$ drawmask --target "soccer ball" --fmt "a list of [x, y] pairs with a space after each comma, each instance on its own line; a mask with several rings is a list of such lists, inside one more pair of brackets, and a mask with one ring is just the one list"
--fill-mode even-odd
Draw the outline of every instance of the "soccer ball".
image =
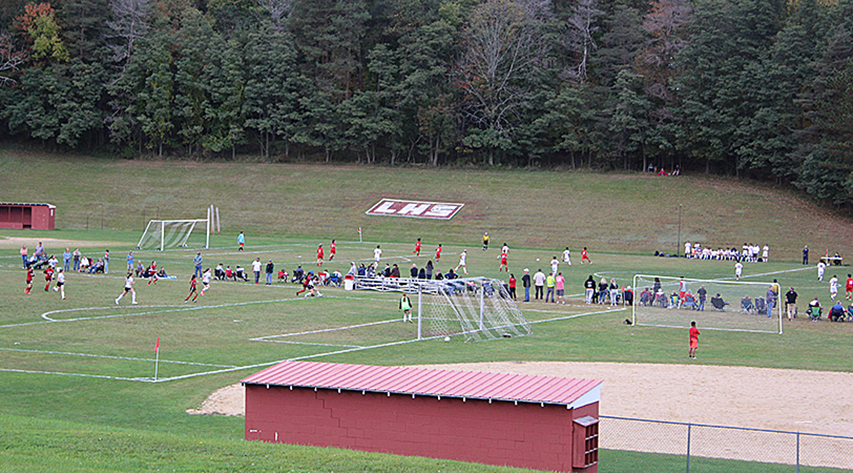
[[536, 258], [536, 261], [539, 262], [540, 260], [540, 258]]
[[444, 339], [445, 342], [450, 342], [451, 340], [452, 339], [448, 336], [447, 335]]

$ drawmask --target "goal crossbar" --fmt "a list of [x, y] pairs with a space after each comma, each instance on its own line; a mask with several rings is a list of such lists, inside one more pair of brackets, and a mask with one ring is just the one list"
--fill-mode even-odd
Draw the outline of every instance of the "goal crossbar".
[[[685, 328], [694, 320], [701, 328], [712, 330], [783, 334], [783, 297], [780, 290], [780, 284], [775, 282], [715, 280], [639, 274], [633, 277], [632, 321], [633, 325], [673, 328]], [[775, 293], [775, 303], [768, 312], [767, 290], [772, 287]], [[682, 279], [688, 287], [683, 300], [680, 296], [680, 284]], [[704, 302], [700, 301], [698, 291], [703, 286], [706, 293]]]

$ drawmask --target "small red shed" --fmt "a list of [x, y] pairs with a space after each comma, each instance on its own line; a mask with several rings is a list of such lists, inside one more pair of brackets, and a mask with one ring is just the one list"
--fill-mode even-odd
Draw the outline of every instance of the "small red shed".
[[55, 206], [47, 203], [12, 203], [0, 202], [0, 228], [15, 229], [24, 229], [53, 230], [55, 227]]
[[597, 472], [598, 452], [598, 418], [601, 381], [565, 378], [398, 367], [389, 367], [293, 361], [280, 363], [242, 380], [246, 390], [245, 439], [251, 440], [334, 447], [546, 470]]

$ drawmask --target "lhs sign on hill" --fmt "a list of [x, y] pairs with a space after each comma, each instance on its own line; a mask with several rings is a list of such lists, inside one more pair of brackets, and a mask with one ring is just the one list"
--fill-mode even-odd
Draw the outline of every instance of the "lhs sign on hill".
[[445, 220], [449, 220], [465, 205], [458, 203], [444, 203], [430, 202], [408, 201], [389, 199], [383, 199], [365, 212], [367, 215], [390, 216]]

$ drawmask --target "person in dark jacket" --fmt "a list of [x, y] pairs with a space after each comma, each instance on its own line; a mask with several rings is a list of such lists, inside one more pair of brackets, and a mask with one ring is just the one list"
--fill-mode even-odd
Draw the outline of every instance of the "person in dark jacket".
[[432, 279], [434, 270], [433, 262], [430, 259], [425, 266], [425, 271], [426, 279]]
[[413, 264], [411, 269], [410, 270], [410, 276], [412, 279], [416, 279], [418, 276], [418, 269], [416, 264]]
[[522, 277], [522, 285], [524, 289], [525, 297], [523, 302], [529, 302], [530, 298], [531, 277], [530, 277], [528, 268], [524, 268], [524, 274]]
[[594, 280], [592, 275], [589, 275], [588, 279], [584, 282], [585, 298], [585, 303], [589, 304], [593, 303], [593, 297], [595, 293], [596, 284]]

